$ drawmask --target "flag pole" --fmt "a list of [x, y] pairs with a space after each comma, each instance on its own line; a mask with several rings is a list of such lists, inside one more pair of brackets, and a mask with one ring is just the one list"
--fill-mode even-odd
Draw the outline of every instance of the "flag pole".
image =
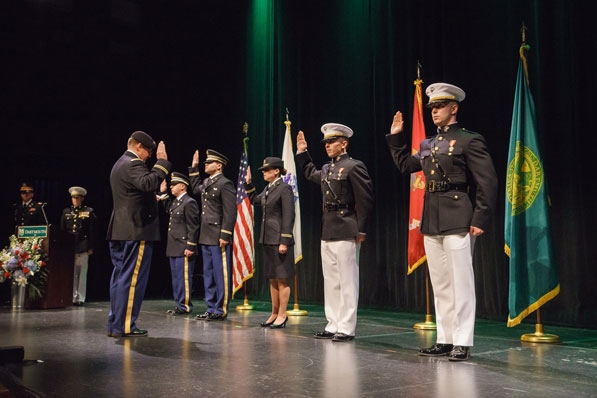
[[[235, 310], [240, 311], [253, 310], [253, 306], [249, 304], [248, 294], [247, 287], [248, 280], [243, 283], [244, 300], [242, 305], [237, 305]], [[249, 139], [248, 136], [248, 124], [246, 121], [243, 125], [243, 136], [244, 134], [243, 143], [243, 149], [246, 154], [247, 152], [247, 143]]]
[[[531, 311], [535, 306], [536, 318], [535, 333], [523, 334], [520, 341], [535, 343], [559, 343], [561, 339], [556, 335], [544, 333], [543, 325], [541, 319], [541, 314], [540, 307], [547, 301], [554, 297], [559, 293], [559, 282], [556, 287], [542, 296], [539, 300], [532, 304], [524, 311], [516, 317], [514, 321], [510, 320], [510, 315], [508, 322], [508, 327], [516, 325], [527, 315], [527, 311]], [[522, 69], [524, 73], [523, 84], [528, 90], [529, 84], [529, 78], [525, 51], [531, 47], [526, 44], [526, 33], [528, 29], [523, 22], [520, 30], [522, 38], [522, 42], [519, 50], [520, 58], [520, 62], [522, 62]], [[510, 259], [512, 265], [512, 249], [507, 241], [506, 253]], [[528, 95], [532, 102], [532, 98], [529, 91]], [[510, 295], [512, 295], [512, 287], [510, 287]], [[521, 77], [519, 66], [519, 78]], [[524, 144], [526, 147], [526, 136]], [[518, 90], [518, 81], [517, 83], [517, 92]], [[507, 191], [507, 196], [510, 194]], [[506, 215], [509, 215], [507, 210]]]
[[421, 330], [436, 330], [436, 323], [432, 320], [433, 318], [431, 314], [430, 303], [429, 275], [428, 265], [426, 263], [425, 268], [425, 282], [426, 304], [426, 312], [425, 321], [417, 323], [413, 326], [414, 329]]
[[[421, 171], [420, 175], [411, 182], [411, 187], [409, 209], [409, 251], [408, 259], [409, 275], [417, 267], [425, 261], [425, 280], [426, 312], [425, 321], [416, 323], [413, 328], [419, 330], [436, 330], [436, 324], [432, 321], [430, 296], [429, 275], [428, 265], [424, 251], [421, 253], [416, 249], [422, 247], [422, 235], [411, 236], [411, 230], [417, 225], [414, 221], [414, 215], [417, 211], [417, 205], [422, 203], [423, 198], [419, 189], [424, 188], [424, 178]], [[411, 146], [414, 154], [414, 142], [424, 139], [425, 135], [423, 118], [422, 113], [422, 94], [421, 63], [417, 60], [417, 78], [414, 82], [415, 88], [415, 92], [413, 110], [413, 120]], [[416, 255], [414, 264], [411, 260], [411, 250]]]
[[[293, 309], [286, 312], [287, 315], [292, 316], [307, 316], [309, 312], [305, 310], [301, 310], [299, 305], [298, 298], [298, 277], [296, 272], [295, 272], [294, 281], [293, 291], [294, 301]], [[291, 122], [289, 119], [289, 112], [287, 107], [286, 110], [286, 119], [284, 122], [289, 133], [291, 130]], [[299, 260], [295, 259], [295, 271], [296, 271], [296, 266]]]

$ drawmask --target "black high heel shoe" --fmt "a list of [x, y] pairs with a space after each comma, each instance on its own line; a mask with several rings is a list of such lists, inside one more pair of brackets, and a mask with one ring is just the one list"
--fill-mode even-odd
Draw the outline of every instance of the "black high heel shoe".
[[275, 319], [270, 322], [267, 322], [267, 320], [261, 323], [260, 324], [261, 327], [269, 327], [274, 324], [274, 323], [277, 318], [273, 318]]
[[285, 328], [288, 320], [288, 316], [287, 315], [283, 323], [279, 324], [272, 323], [270, 326], [270, 328], [274, 329]]

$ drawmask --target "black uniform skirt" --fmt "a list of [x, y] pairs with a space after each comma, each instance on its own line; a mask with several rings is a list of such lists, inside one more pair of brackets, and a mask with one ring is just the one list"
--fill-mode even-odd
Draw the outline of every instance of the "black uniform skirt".
[[263, 245], [264, 263], [264, 277], [268, 279], [285, 278], [291, 278], [295, 276], [294, 261], [294, 250], [293, 246], [288, 246], [287, 254], [280, 254], [278, 251], [280, 245]]

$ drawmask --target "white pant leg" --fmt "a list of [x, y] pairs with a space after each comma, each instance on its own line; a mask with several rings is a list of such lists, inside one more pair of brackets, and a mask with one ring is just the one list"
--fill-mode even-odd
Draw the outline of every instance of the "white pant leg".
[[326, 331], [333, 333], [338, 332], [338, 316], [340, 289], [340, 284], [337, 258], [331, 241], [323, 241], [322, 239], [321, 244], [322, 270], [324, 281], [324, 310], [326, 318], [328, 322], [325, 328]]
[[473, 346], [476, 303], [474, 274], [472, 266], [472, 250], [474, 241], [469, 234], [458, 234], [443, 236], [425, 236], [424, 240], [430, 275], [433, 288], [436, 313], [437, 337], [437, 342], [465, 346]]
[[75, 253], [75, 260], [73, 280], [73, 303], [80, 302], [85, 302], [86, 296], [86, 286], [88, 266], [88, 260], [89, 256], [86, 252], [81, 253]]
[[325, 309], [328, 322], [326, 330], [332, 332], [336, 332], [354, 336], [356, 330], [359, 290], [359, 269], [358, 265], [360, 245], [353, 241], [322, 241], [322, 264], [324, 275]]
[[437, 343], [444, 344], [452, 344], [452, 332], [450, 326], [453, 322], [454, 315], [452, 287], [451, 282], [451, 276], [448, 271], [447, 260], [444, 250], [443, 243], [443, 236], [438, 236], [424, 235], [424, 243], [430, 277], [434, 298], [434, 307], [435, 307]]

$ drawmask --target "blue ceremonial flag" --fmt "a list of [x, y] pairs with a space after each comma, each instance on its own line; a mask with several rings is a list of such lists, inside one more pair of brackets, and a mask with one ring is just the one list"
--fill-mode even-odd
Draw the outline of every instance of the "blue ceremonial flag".
[[529, 88], [525, 52], [529, 47], [523, 43], [520, 49], [520, 56], [514, 102], [509, 149], [506, 185], [505, 218], [505, 251], [509, 258], [510, 270], [508, 327], [516, 326], [528, 315], [556, 296], [560, 290], [558, 273], [554, 258], [548, 213], [549, 203], [542, 160], [536, 138], [537, 133], [534, 101]]

